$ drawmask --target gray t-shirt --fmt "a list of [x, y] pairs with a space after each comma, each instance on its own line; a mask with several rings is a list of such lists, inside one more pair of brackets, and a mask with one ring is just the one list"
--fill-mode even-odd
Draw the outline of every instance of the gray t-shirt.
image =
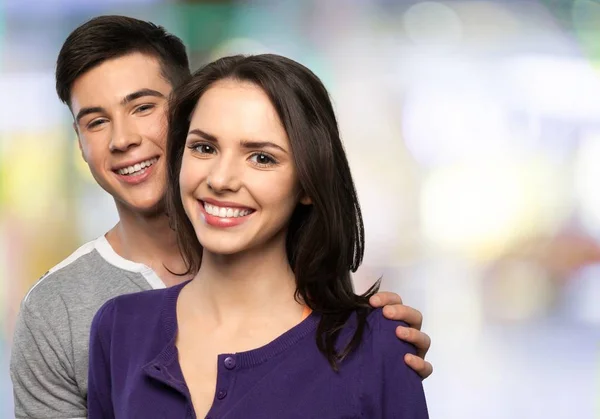
[[82, 246], [69, 257], [46, 273], [31, 289], [23, 300], [15, 329], [11, 356], [10, 371], [14, 392], [16, 418], [85, 418], [87, 414], [86, 406], [89, 334], [92, 320], [98, 309], [108, 300], [119, 295], [152, 289], [165, 288], [164, 284], [151, 268], [125, 259], [117, 255], [103, 236]]

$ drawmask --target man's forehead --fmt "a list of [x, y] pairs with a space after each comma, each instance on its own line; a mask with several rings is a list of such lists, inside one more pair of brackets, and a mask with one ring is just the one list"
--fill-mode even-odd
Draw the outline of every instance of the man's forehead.
[[91, 106], [107, 106], [120, 104], [128, 95], [146, 89], [161, 92], [166, 98], [172, 89], [170, 83], [163, 77], [158, 60], [152, 57], [137, 53], [108, 60], [91, 69], [76, 79], [72, 86], [71, 93], [71, 103], [72, 109]]

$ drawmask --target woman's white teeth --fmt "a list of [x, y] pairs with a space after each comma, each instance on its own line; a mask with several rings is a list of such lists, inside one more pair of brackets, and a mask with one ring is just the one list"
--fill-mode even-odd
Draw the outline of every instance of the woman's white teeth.
[[137, 172], [139, 172], [152, 165], [158, 160], [158, 158], [155, 158], [130, 166], [118, 170], [119, 174], [123, 175], [138, 174]]
[[221, 218], [231, 218], [242, 217], [247, 215], [251, 213], [251, 210], [247, 209], [232, 208], [220, 207], [206, 203], [204, 203], [204, 207], [207, 213], [211, 215], [220, 217]]

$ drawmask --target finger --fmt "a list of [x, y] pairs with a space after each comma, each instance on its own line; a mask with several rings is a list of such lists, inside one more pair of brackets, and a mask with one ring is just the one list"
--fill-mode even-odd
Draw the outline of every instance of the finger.
[[402, 321], [406, 323], [411, 327], [420, 330], [422, 326], [423, 317], [420, 311], [408, 306], [402, 305], [391, 305], [383, 308], [383, 313], [385, 317], [391, 320]]
[[390, 292], [378, 292], [370, 298], [370, 304], [375, 308], [383, 306], [397, 304], [402, 305], [402, 299], [398, 294]]
[[428, 378], [433, 372], [433, 368], [432, 364], [425, 360], [411, 354], [406, 354], [404, 358], [406, 364], [412, 369], [423, 379]]
[[409, 343], [413, 344], [416, 348], [418, 357], [424, 358], [429, 349], [431, 345], [431, 338], [425, 333], [415, 329], [398, 326], [396, 329], [396, 334], [398, 338]]

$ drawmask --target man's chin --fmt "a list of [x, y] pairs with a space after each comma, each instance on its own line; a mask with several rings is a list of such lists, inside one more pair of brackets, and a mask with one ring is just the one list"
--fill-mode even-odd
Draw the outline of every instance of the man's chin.
[[121, 203], [117, 202], [117, 207], [120, 209], [124, 209], [128, 212], [146, 218], [151, 218], [163, 216], [166, 216], [166, 208], [164, 199], [161, 199], [157, 201], [135, 202], [131, 202], [121, 201]]
[[161, 203], [145, 208], [140, 209], [139, 213], [144, 216], [147, 217], [156, 217], [167, 216], [165, 205]]

